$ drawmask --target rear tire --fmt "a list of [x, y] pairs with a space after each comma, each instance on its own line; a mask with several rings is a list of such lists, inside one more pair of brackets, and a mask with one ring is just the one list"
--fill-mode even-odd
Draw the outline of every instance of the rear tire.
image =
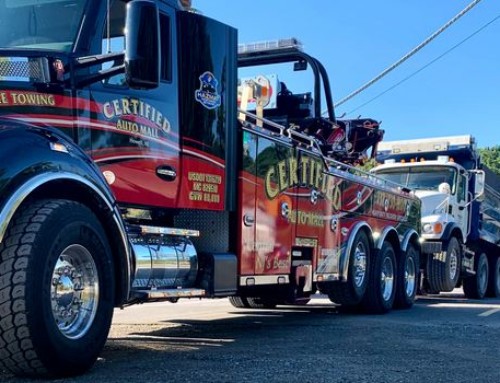
[[489, 268], [488, 261], [487, 257], [485, 253], [480, 253], [478, 256], [476, 253], [475, 266], [475, 270], [476, 274], [473, 276], [467, 277], [463, 279], [463, 290], [466, 298], [473, 299], [484, 299], [488, 286]]
[[247, 301], [246, 298], [238, 296], [230, 296], [229, 299], [229, 301], [234, 307], [239, 308], [249, 308], [250, 306]]
[[411, 308], [415, 301], [419, 280], [419, 252], [413, 244], [409, 244], [407, 250], [402, 254], [402, 258], [397, 262], [396, 293], [394, 304], [394, 308], [403, 309]]
[[369, 313], [382, 314], [390, 311], [393, 306], [396, 292], [396, 264], [395, 253], [392, 245], [388, 242], [384, 242], [380, 251], [373, 260], [370, 270], [368, 286], [364, 299], [362, 301], [362, 308]]
[[490, 267], [489, 280], [486, 296], [491, 297], [500, 298], [500, 257], [489, 257], [490, 263], [489, 262]]
[[277, 306], [277, 302], [273, 300], [259, 297], [248, 297], [247, 300], [250, 308], [263, 309], [273, 309]]
[[456, 237], [452, 237], [449, 241], [445, 252], [438, 253], [429, 255], [427, 274], [430, 290], [440, 292], [451, 292], [456, 286], [460, 277], [461, 259], [461, 249], [459, 241]]
[[332, 282], [327, 291], [328, 297], [332, 302], [346, 306], [355, 306], [359, 304], [363, 298], [366, 292], [369, 278], [370, 256], [370, 245], [365, 232], [361, 231], [356, 234], [349, 256], [348, 276], [346, 282]]
[[30, 376], [65, 377], [83, 373], [93, 365], [105, 343], [111, 323], [114, 304], [114, 280], [112, 256], [103, 228], [94, 214], [85, 206], [79, 203], [65, 200], [44, 200], [29, 204], [15, 215], [0, 246], [0, 365], [18, 375]]

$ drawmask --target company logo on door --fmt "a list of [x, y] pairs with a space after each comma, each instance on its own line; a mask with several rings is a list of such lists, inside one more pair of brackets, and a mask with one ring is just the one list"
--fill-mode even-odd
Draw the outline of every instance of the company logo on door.
[[171, 130], [171, 125], [168, 119], [159, 111], [151, 105], [138, 99], [130, 98], [122, 98], [110, 101], [103, 104], [103, 114], [109, 121], [117, 118], [116, 127], [119, 130], [128, 132], [156, 139], [161, 138], [161, 134], [168, 134]]
[[195, 91], [195, 99], [200, 103], [207, 109], [215, 109], [221, 105], [221, 97], [218, 93], [217, 89], [218, 85], [218, 81], [212, 73], [207, 71], [199, 77], [200, 83], [200, 88]]

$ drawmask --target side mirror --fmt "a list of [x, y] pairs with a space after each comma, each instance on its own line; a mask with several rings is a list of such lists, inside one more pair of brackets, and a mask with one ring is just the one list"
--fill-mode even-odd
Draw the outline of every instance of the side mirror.
[[157, 5], [151, 1], [141, 0], [135, 0], [127, 3], [127, 9], [125, 39], [125, 67], [126, 81], [131, 88], [148, 89], [152, 89], [158, 87], [160, 80], [160, 48], [159, 25], [159, 13]]
[[474, 195], [474, 199], [476, 199], [480, 202], [484, 200], [485, 184], [485, 172], [482, 170], [474, 170], [473, 173], [475, 178]]

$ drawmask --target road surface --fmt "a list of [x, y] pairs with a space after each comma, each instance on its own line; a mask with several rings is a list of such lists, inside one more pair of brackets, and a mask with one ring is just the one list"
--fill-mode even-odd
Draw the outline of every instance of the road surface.
[[[254, 382], [500, 382], [500, 300], [473, 301], [464, 299], [459, 293], [419, 299], [412, 309], [392, 312], [385, 315], [366, 315], [341, 313], [322, 296], [313, 299], [307, 306], [283, 307], [273, 310], [234, 309], [227, 300], [188, 300], [177, 303], [152, 303], [116, 310], [113, 324], [107, 344], [94, 368], [85, 375], [60, 382]], [[30, 380], [16, 378], [5, 372], [0, 372], [0, 383], [22, 383]]]

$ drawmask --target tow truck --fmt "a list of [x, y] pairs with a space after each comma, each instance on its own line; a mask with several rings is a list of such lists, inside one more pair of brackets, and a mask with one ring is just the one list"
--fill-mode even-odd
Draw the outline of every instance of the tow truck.
[[[188, 2], [162, 1], [32, 0], [0, 0], [0, 263], [0, 367], [21, 376], [63, 377], [83, 373], [93, 365], [106, 341], [114, 308], [152, 301], [176, 302], [183, 298], [229, 298], [235, 306], [256, 308], [307, 302], [317, 291], [327, 294], [334, 303], [378, 313], [388, 312], [392, 307], [407, 308], [414, 303], [419, 260], [420, 202], [411, 193], [355, 167], [358, 158], [379, 141], [381, 131], [374, 120], [336, 121], [328, 79], [321, 62], [292, 46], [278, 41], [266, 49], [238, 53], [237, 30], [191, 10]], [[286, 62], [313, 70], [314, 84], [311, 94], [276, 93], [276, 107], [263, 108], [270, 89], [256, 81], [242, 84], [239, 112], [237, 68], [275, 63]], [[321, 118], [322, 91], [330, 114]], [[253, 91], [257, 105], [253, 112], [247, 107]], [[361, 132], [372, 141], [364, 145]]]

